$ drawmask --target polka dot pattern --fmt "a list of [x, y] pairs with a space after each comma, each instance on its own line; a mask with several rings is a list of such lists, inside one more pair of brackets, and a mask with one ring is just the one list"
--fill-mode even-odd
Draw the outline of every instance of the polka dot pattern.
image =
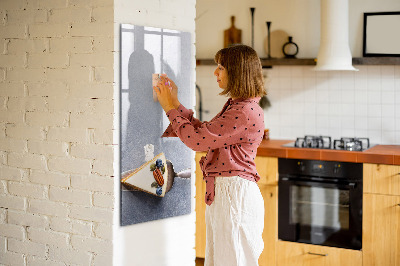
[[216, 176], [239, 176], [251, 181], [256, 182], [260, 179], [254, 161], [257, 149], [263, 138], [264, 127], [264, 120], [263, 111], [258, 104], [260, 98], [238, 99], [229, 99], [221, 110], [213, 119], [208, 122], [203, 122], [193, 117], [193, 111], [186, 109], [182, 104], [176, 109], [170, 110], [167, 114], [170, 124], [162, 136], [163, 137], [179, 137], [184, 144], [195, 151], [208, 151], [207, 155], [200, 160], [200, 166], [203, 172], [203, 178], [206, 183], [206, 193], [205, 198], [206, 204], [210, 205], [213, 201], [215, 193], [214, 190], [214, 180]]

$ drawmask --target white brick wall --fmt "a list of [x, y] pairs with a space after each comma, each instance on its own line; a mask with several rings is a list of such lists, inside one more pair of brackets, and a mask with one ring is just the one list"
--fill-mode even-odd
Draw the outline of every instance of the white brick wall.
[[112, 265], [112, 230], [115, 196], [113, 190], [113, 155], [115, 151], [112, 138], [114, 114], [113, 89], [114, 76], [113, 63], [113, 0], [1, 0], [0, 9], [0, 265]]

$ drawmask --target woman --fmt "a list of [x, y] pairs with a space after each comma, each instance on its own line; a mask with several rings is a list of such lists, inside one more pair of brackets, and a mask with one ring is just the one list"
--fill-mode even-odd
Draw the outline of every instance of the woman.
[[259, 58], [253, 49], [244, 45], [236, 45], [218, 51], [215, 56], [215, 61], [218, 65], [214, 73], [222, 90], [220, 94], [230, 97], [221, 111], [209, 122], [202, 122], [193, 117], [193, 111], [187, 109], [179, 103], [177, 96], [177, 88], [173, 81], [162, 75], [157, 85], [153, 88], [156, 93], [160, 103], [171, 123], [162, 137], [171, 137], [178, 136], [184, 144], [195, 151], [208, 151], [206, 156], [200, 160], [200, 164], [206, 184], [206, 252], [205, 265], [230, 266], [258, 265], [258, 259], [263, 249], [262, 233], [264, 225], [264, 205], [262, 196], [256, 182], [260, 179], [254, 161], [258, 147], [262, 140], [264, 131], [264, 118], [263, 111], [258, 104], [260, 97], [266, 94], [264, 88], [261, 64]]

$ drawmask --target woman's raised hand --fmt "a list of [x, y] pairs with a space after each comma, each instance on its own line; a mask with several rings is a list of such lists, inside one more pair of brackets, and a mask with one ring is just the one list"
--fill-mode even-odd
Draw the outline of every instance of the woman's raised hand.
[[180, 103], [178, 99], [178, 88], [174, 82], [174, 81], [169, 78], [165, 76], [166, 80], [169, 82], [171, 89], [171, 95], [173, 104], [176, 110], [179, 107]]
[[158, 100], [161, 106], [167, 114], [168, 110], [175, 109], [175, 107], [173, 101], [172, 90], [166, 77], [162, 76], [161, 76], [158, 81], [157, 86], [153, 86], [153, 89], [157, 95]]

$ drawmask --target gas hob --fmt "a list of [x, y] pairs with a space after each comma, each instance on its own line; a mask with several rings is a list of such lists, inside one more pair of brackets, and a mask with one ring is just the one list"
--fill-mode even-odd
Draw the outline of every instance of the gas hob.
[[303, 148], [330, 149], [334, 150], [355, 151], [363, 151], [372, 147], [370, 144], [369, 138], [345, 137], [338, 139], [332, 140], [331, 136], [323, 136], [307, 135], [303, 137], [298, 137], [295, 142], [289, 143], [282, 146], [288, 147]]

